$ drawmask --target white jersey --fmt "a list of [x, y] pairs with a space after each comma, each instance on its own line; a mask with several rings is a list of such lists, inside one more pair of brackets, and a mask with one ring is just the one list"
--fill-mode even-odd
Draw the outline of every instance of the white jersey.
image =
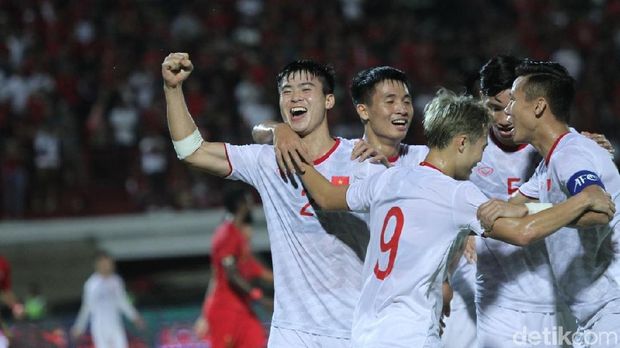
[[[278, 168], [273, 145], [252, 145], [236, 146], [225, 144], [232, 169], [229, 178], [243, 181], [255, 187], [261, 196], [266, 218], [273, 261], [275, 297], [272, 326], [302, 331], [312, 334], [344, 338], [349, 338], [354, 307], [358, 300], [362, 282], [362, 267], [368, 241], [368, 227], [362, 216], [346, 212], [318, 212], [314, 210], [298, 178], [284, 180]], [[349, 184], [350, 179], [363, 164], [350, 159], [354, 141], [337, 138], [334, 147], [320, 159], [315, 162], [315, 168], [325, 177], [337, 184]]]
[[432, 168], [425, 166], [410, 167], [396, 166], [350, 186], [347, 192], [347, 204], [352, 211], [370, 211], [370, 225], [371, 235], [364, 270], [364, 283], [360, 300], [356, 306], [352, 337], [352, 347], [413, 347], [440, 346], [439, 321], [442, 304], [441, 286], [446, 274], [447, 263], [460, 248], [465, 237], [472, 228], [478, 233], [483, 232], [476, 217], [477, 207], [487, 199], [471, 182], [457, 181]]
[[[453, 290], [453, 296], [450, 305], [451, 310], [460, 310], [468, 307], [475, 308], [474, 298], [475, 300], [476, 268], [476, 264], [469, 262], [465, 257], [461, 255], [456, 266], [452, 271], [450, 275], [450, 285]], [[481, 243], [480, 238], [476, 237], [475, 244]], [[475, 317], [473, 319], [475, 322]]]
[[[584, 323], [609, 302], [620, 297], [620, 289], [616, 272], [617, 267], [610, 267], [618, 256], [614, 251], [615, 240], [620, 233], [620, 212], [617, 213], [609, 224], [601, 227], [580, 229], [564, 228], [545, 239], [552, 270], [560, 294], [580, 322]], [[607, 152], [593, 141], [579, 134], [567, 133], [557, 140], [544, 161], [541, 161], [533, 178], [524, 185], [523, 190], [528, 196], [537, 195], [541, 202], [557, 204], [566, 200], [590, 184], [603, 185], [606, 191], [611, 194], [616, 206], [620, 206], [620, 174]]]
[[[497, 305], [515, 310], [537, 312], [556, 312], [556, 293], [550, 266], [547, 259], [545, 244], [543, 240], [526, 247], [520, 247], [489, 238], [481, 238], [477, 244], [478, 266], [476, 284], [476, 301], [481, 308], [491, 305]], [[519, 146], [514, 152], [501, 147], [493, 137], [489, 136], [488, 146], [484, 150], [482, 159], [473, 170], [470, 179], [487, 197], [506, 200], [532, 175], [540, 158], [536, 149], [532, 145]]]
[[[393, 166], [403, 166], [411, 168], [416, 167], [423, 161], [429, 152], [429, 148], [424, 145], [416, 145], [400, 144], [400, 149], [398, 155], [393, 157], [388, 157], [388, 162]], [[364, 180], [369, 177], [385, 170], [387, 168], [382, 164], [374, 164], [369, 161], [365, 161], [362, 167], [356, 173], [353, 181]]]
[[[98, 348], [110, 345], [108, 341], [119, 342], [118, 344], [126, 345], [126, 335], [123, 326], [122, 314], [125, 314], [130, 320], [135, 320], [138, 315], [134, 307], [129, 303], [122, 279], [117, 275], [103, 276], [97, 273], [93, 273], [85, 283], [81, 309], [75, 324], [75, 328], [80, 332], [84, 331], [90, 318], [91, 326], [91, 331]], [[105, 346], [102, 342], [108, 342]]]

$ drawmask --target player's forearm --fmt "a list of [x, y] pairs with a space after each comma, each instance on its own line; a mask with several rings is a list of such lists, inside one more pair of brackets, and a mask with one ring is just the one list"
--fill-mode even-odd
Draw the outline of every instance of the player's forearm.
[[73, 326], [73, 330], [78, 331], [76, 332], [82, 333], [85, 331], [89, 318], [90, 307], [87, 303], [83, 303], [80, 308], [79, 313]]
[[262, 298], [263, 294], [260, 288], [252, 286], [246, 279], [241, 276], [238, 270], [234, 264], [228, 264], [224, 266], [227, 279], [233, 289], [238, 293], [243, 296], [249, 297], [253, 300], [258, 300]]
[[323, 210], [349, 210], [346, 201], [346, 192], [349, 185], [334, 185], [324, 177], [312, 166], [306, 164], [305, 169], [305, 173], [300, 175], [305, 187], [309, 193], [309, 197]]
[[266, 121], [254, 126], [252, 132], [252, 136], [255, 143], [262, 144], [272, 144], [274, 137], [274, 132], [275, 128], [279, 123], [275, 121]]
[[137, 311], [135, 307], [130, 303], [129, 298], [126, 292], [123, 290], [119, 295], [117, 299], [117, 304], [126, 317], [133, 321], [134, 321], [139, 318], [138, 312]]
[[521, 218], [501, 218], [497, 220], [493, 226], [492, 232], [486, 235], [493, 238], [502, 240], [515, 245], [524, 246], [544, 238], [555, 232], [561, 228], [568, 225], [587, 210], [590, 204], [586, 196], [577, 195], [559, 204], [535, 214], [526, 216]]
[[517, 191], [509, 198], [508, 202], [512, 204], [522, 204], [530, 202], [537, 202], [537, 200], [526, 196], [521, 193]]
[[204, 140], [198, 131], [196, 126], [187, 108], [180, 85], [176, 88], [164, 87], [167, 105], [167, 117], [170, 134], [178, 157], [191, 166], [217, 176], [225, 176], [230, 174], [231, 169], [226, 152], [225, 145], [222, 143], [208, 142]]
[[164, 87], [164, 92], [167, 105], [167, 121], [170, 134], [173, 141], [179, 141], [191, 135], [197, 128], [188, 110], [184, 97], [181, 85], [174, 88], [168, 87]]
[[592, 227], [609, 224], [610, 218], [607, 214], [591, 211], [587, 211], [580, 216], [574, 221], [570, 225], [571, 227], [582, 228]]

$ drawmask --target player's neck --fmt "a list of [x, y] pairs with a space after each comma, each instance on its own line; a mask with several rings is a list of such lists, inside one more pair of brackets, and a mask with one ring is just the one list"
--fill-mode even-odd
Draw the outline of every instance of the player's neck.
[[443, 173], [448, 176], [455, 178], [455, 163], [454, 156], [450, 153], [454, 151], [447, 148], [441, 149], [431, 148], [424, 161]]
[[364, 140], [365, 140], [378, 151], [385, 156], [389, 158], [398, 156], [400, 152], [400, 140], [397, 141], [376, 135], [374, 132], [365, 132], [364, 136]]
[[319, 127], [312, 132], [302, 137], [302, 141], [306, 147], [308, 151], [310, 156], [315, 160], [323, 156], [334, 146], [335, 142], [334, 138], [330, 135], [328, 127], [327, 122], [323, 122]]
[[536, 130], [536, 137], [532, 140], [532, 144], [543, 158], [547, 158], [552, 150], [555, 146], [559, 138], [564, 134], [569, 132], [569, 128], [566, 124], [559, 122], [553, 122], [546, 124], [544, 124]]

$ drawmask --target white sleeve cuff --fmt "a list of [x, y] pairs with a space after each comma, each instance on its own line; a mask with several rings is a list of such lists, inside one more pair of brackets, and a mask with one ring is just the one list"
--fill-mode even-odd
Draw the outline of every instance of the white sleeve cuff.
[[541, 211], [551, 208], [554, 205], [551, 203], [525, 203], [525, 204], [528, 209], [528, 214], [531, 215], [535, 214]]
[[178, 141], [172, 141], [174, 148], [178, 158], [182, 160], [186, 158], [195, 152], [201, 145], [204, 140], [201, 135], [200, 131], [196, 128], [194, 132], [188, 136]]

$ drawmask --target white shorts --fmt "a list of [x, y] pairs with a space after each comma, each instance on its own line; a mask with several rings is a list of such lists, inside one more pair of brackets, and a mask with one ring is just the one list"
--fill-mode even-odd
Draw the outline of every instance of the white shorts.
[[268, 344], [268, 348], [346, 348], [350, 348], [350, 339], [318, 335], [296, 330], [277, 327], [272, 325], [270, 329]]
[[0, 332], [0, 348], [8, 348], [9, 346], [9, 342], [7, 338], [6, 338], [2, 332]]
[[500, 347], [504, 348], [543, 347], [547, 348], [552, 347], [558, 348], [569, 347], [568, 341], [563, 339], [562, 335], [570, 330], [574, 326], [564, 324], [569, 323], [571, 318], [567, 318], [565, 313], [559, 312], [531, 312], [514, 310], [499, 306], [488, 305], [482, 310], [478, 305], [477, 316], [477, 339], [479, 348], [495, 348]]
[[476, 320], [476, 311], [475, 306], [463, 307], [451, 310], [450, 316], [443, 319], [446, 326], [443, 333], [441, 340], [445, 348], [469, 348], [477, 346], [476, 335], [477, 335]]
[[112, 330], [114, 329], [102, 329], [98, 328], [91, 330], [91, 332], [94, 343], [94, 347], [97, 348], [111, 347], [118, 348], [127, 348], [128, 344], [127, 337], [125, 331], [122, 329]]

